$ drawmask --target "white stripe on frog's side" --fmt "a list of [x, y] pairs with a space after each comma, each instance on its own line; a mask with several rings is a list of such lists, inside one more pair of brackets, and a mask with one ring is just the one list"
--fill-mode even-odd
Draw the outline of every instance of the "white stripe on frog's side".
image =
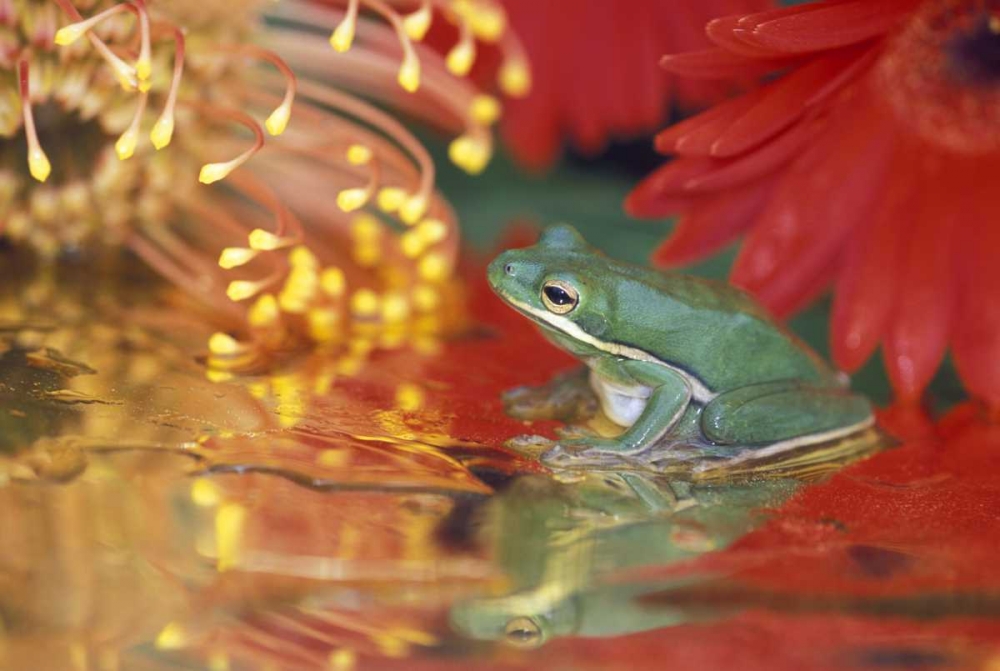
[[642, 350], [618, 343], [600, 341], [585, 332], [576, 324], [565, 317], [544, 310], [543, 311], [504, 295], [505, 300], [517, 309], [538, 319], [571, 337], [604, 352], [632, 360], [642, 361], [661, 365], [671, 370], [680, 376], [690, 388], [692, 399], [703, 404], [709, 402], [717, 396], [703, 382], [686, 371], [661, 360]]

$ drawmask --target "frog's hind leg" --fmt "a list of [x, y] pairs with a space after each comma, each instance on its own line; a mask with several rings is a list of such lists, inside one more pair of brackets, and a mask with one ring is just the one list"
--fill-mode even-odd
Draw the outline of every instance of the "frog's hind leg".
[[710, 401], [702, 411], [701, 426], [705, 436], [715, 444], [752, 446], [785, 443], [788, 448], [834, 439], [861, 429], [873, 422], [872, 407], [867, 399], [846, 389], [835, 387], [819, 387], [795, 381], [779, 381], [747, 386], [724, 393]]

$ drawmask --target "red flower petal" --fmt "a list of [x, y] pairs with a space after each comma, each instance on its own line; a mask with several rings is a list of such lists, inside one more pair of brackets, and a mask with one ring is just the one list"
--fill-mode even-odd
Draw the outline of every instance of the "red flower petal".
[[[705, 31], [711, 41], [726, 50], [750, 58], [761, 58], [766, 59], [779, 58], [787, 55], [780, 51], [753, 44], [748, 44], [733, 32], [738, 29], [740, 21], [748, 17], [744, 14], [738, 14], [715, 19], [706, 24]], [[807, 5], [799, 5], [778, 10], [750, 15], [751, 18], [765, 14], [771, 16], [776, 13], [792, 15], [814, 9]]]
[[[737, 257], [731, 276], [732, 282], [754, 293], [776, 313], [781, 314], [801, 302], [813, 288], [813, 280], [828, 267], [857, 222], [866, 218], [882, 185], [889, 152], [889, 137], [882, 117], [869, 108], [856, 107], [846, 111], [837, 127], [831, 127], [824, 138], [804, 153], [787, 172], [768, 207], [759, 218]], [[864, 155], [866, 160], [859, 162], [856, 157]]]
[[774, 180], [768, 179], [729, 192], [722, 196], [710, 198], [693, 206], [685, 212], [669, 238], [654, 251], [652, 258], [654, 264], [668, 267], [684, 265], [708, 256], [734, 240], [738, 235], [751, 226], [768, 201], [773, 190]]
[[955, 364], [967, 388], [972, 395], [983, 399], [996, 410], [1000, 408], [1000, 259], [1000, 228], [995, 221], [995, 184], [990, 184], [995, 178], [997, 169], [995, 160], [992, 169], [983, 167], [976, 171], [966, 170], [965, 189], [954, 194], [953, 198], [971, 204], [971, 211], [967, 221], [956, 235], [962, 235], [955, 250], [956, 260], [961, 264], [958, 270], [958, 300], [952, 345]]
[[740, 56], [719, 48], [707, 50], [665, 55], [660, 60], [660, 66], [671, 73], [691, 78], [702, 79], [730, 79], [748, 77], [758, 77], [783, 67], [787, 67], [792, 61], [775, 59], [752, 59]]
[[835, 4], [817, 3], [808, 6], [810, 10], [757, 23], [746, 20], [740, 22], [739, 27], [747, 29], [747, 34], [742, 37], [749, 42], [764, 49], [771, 49], [782, 52], [799, 53], [836, 48], [858, 43], [885, 33], [897, 25], [916, 4], [918, 0], [857, 0]]
[[698, 115], [685, 120], [661, 132], [656, 136], [655, 143], [657, 150], [664, 153], [678, 152], [688, 155], [708, 155], [714, 142], [738, 119], [766, 95], [764, 89], [759, 89], [716, 106]]
[[[904, 250], [900, 277], [893, 300], [894, 307], [883, 349], [886, 368], [894, 388], [903, 402], [911, 402], [917, 399], [930, 381], [944, 356], [953, 312], [952, 256], [951, 252], [953, 232], [960, 225], [954, 196], [955, 176], [938, 160], [934, 165], [915, 165], [911, 169], [923, 172], [919, 177], [922, 188], [911, 203], [913, 223], [907, 226], [908, 241]], [[927, 154], [933, 160], [941, 157]]]
[[691, 192], [702, 192], [720, 190], [734, 186], [768, 173], [787, 164], [802, 148], [811, 139], [819, 135], [826, 122], [806, 118], [772, 141], [745, 155], [721, 164], [717, 168], [688, 180], [684, 185], [685, 190]]
[[919, 157], [907, 147], [899, 147], [896, 151], [889, 169], [891, 178], [886, 180], [886, 190], [873, 222], [864, 235], [858, 237], [841, 271], [835, 293], [831, 322], [831, 346], [833, 359], [841, 369], [855, 371], [871, 356], [885, 332], [891, 310], [900, 262], [899, 250], [907, 229], [902, 225], [911, 210], [915, 184], [909, 169]]
[[815, 104], [834, 91], [858, 72], [861, 66], [867, 66], [871, 61], [855, 50], [846, 50], [816, 59], [808, 65], [802, 67], [765, 88], [765, 94], [757, 104], [731, 125], [711, 147], [711, 155], [718, 157], [728, 157], [741, 153], [763, 142], [792, 123], [802, 115], [808, 105]]
[[656, 218], [668, 216], [693, 204], [697, 198], [693, 195], [683, 194], [683, 184], [692, 178], [705, 173], [718, 163], [717, 161], [697, 157], [691, 158], [682, 157], [665, 164], [649, 175], [632, 190], [625, 200], [625, 210], [633, 216], [645, 218]]

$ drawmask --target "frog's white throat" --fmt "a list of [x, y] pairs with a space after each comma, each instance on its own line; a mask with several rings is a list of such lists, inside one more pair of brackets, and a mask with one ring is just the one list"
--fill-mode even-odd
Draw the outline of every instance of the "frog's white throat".
[[542, 310], [506, 295], [504, 299], [518, 310], [577, 340], [608, 354], [634, 360], [654, 363], [671, 369], [684, 379], [690, 388], [693, 400], [705, 404], [717, 396], [703, 382], [686, 371], [660, 359], [640, 349], [619, 343], [602, 341], [588, 334], [574, 322], [566, 317]]

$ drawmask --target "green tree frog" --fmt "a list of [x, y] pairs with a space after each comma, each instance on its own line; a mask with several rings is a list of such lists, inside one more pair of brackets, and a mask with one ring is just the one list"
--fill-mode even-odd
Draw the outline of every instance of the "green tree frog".
[[534, 247], [505, 251], [488, 266], [488, 279], [493, 289], [505, 302], [535, 323], [547, 339], [579, 358], [589, 367], [589, 382], [608, 418], [625, 429], [615, 438], [593, 436], [564, 440], [543, 455], [543, 461], [558, 465], [601, 465], [668, 457], [672, 447], [699, 447], [714, 455], [751, 451], [761, 456], [848, 437], [873, 425], [872, 407], [866, 398], [847, 389], [845, 377], [828, 367], [818, 355], [776, 322], [744, 292], [724, 283], [617, 262], [587, 244], [572, 226], [561, 225], [548, 228]]

